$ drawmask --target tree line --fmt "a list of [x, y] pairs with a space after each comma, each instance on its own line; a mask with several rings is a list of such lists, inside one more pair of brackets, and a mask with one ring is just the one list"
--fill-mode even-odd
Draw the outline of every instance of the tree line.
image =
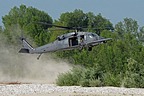
[[[84, 31], [97, 33], [97, 35], [100, 31], [100, 35], [104, 37], [112, 38], [112, 41], [105, 44], [98, 45], [92, 49], [91, 53], [84, 49], [80, 53], [79, 50], [65, 51], [56, 52], [55, 54], [60, 58], [64, 58], [73, 64], [77, 66], [70, 71], [59, 75], [57, 81], [57, 85], [70, 85], [93, 86], [114, 86], [135, 87], [139, 87], [143, 88], [144, 86], [143, 79], [144, 81], [144, 58], [143, 60], [144, 54], [144, 47], [143, 45], [144, 41], [143, 36], [144, 38], [144, 26], [140, 27], [137, 21], [131, 18], [124, 18], [124, 20], [119, 22], [114, 26], [111, 22], [100, 14], [96, 15], [92, 12], [84, 13], [81, 9], [77, 9], [72, 12], [66, 12], [61, 14], [58, 20], [53, 20], [52, 17], [45, 12], [32, 7], [28, 7], [25, 5], [20, 5], [20, 7], [13, 7], [8, 14], [2, 17], [2, 19], [4, 26], [4, 30], [0, 27], [0, 34], [4, 34], [8, 39], [7, 39], [10, 44], [18, 45], [17, 38], [23, 35], [29, 38], [34, 42], [36, 46], [44, 45], [55, 40], [58, 35], [70, 32], [69, 30], [54, 30], [55, 28], [51, 26], [39, 24], [35, 22], [45, 22], [50, 24], [54, 24], [63, 26], [74, 27], [87, 27], [88, 29]], [[17, 29], [18, 31], [13, 30]], [[98, 29], [100, 30], [93, 30]]]

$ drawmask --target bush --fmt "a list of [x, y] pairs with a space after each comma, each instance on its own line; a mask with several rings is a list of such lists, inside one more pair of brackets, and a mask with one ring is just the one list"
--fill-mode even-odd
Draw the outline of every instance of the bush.
[[97, 80], [89, 80], [89, 86], [92, 87], [98, 87], [102, 86], [102, 81], [101, 83], [100, 79], [95, 79]]
[[85, 87], [90, 87], [89, 84], [89, 79], [84, 79], [79, 82], [80, 86]]
[[101, 71], [100, 73], [96, 68], [87, 68], [77, 67], [79, 68], [74, 68], [70, 71], [66, 73], [60, 74], [58, 77], [57, 82], [56, 80], [57, 85], [62, 86], [66, 86], [79, 85], [85, 87], [87, 87], [92, 86], [90, 87], [101, 86], [102, 84], [101, 79], [100, 79], [102, 75]]
[[139, 75], [140, 74], [134, 73], [128, 73], [128, 77], [127, 75], [125, 78], [124, 86], [130, 88], [144, 88], [144, 83], [143, 80], [144, 82], [144, 77]]
[[117, 86], [117, 87], [121, 86], [121, 78], [119, 74], [115, 75], [112, 73], [107, 72], [107, 74], [106, 72], [103, 76], [103, 82], [105, 86]]
[[80, 80], [82, 76], [81, 77], [82, 72], [82, 68], [73, 68], [72, 70], [66, 73], [63, 73], [59, 75], [57, 81], [56, 79], [56, 84], [60, 86], [68, 86], [79, 85]]
[[74, 82], [72, 77], [73, 77], [72, 73], [68, 72], [64, 74], [65, 73], [63, 73], [59, 75], [57, 81], [56, 79], [56, 84], [60, 86], [70, 86], [75, 85], [75, 80]]

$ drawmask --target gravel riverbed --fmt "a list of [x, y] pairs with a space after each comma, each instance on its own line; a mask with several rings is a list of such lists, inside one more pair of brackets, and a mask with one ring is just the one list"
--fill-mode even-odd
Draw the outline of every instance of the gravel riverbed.
[[[0, 96], [28, 96], [26, 95], [33, 96], [29, 94], [42, 94], [47, 93], [47, 94], [58, 93], [69, 93], [68, 96], [73, 96], [69, 94], [73, 93], [80, 93], [93, 94], [93, 96], [112, 96], [110, 95], [115, 96], [144, 96], [144, 89], [138, 88], [127, 88], [111, 87], [88, 87], [72, 86], [57, 86], [53, 84], [11, 84], [7, 85], [4, 84], [0, 85]], [[88, 95], [80, 95], [83, 96], [90, 96]], [[62, 95], [57, 95], [60, 96], [64, 96]], [[73, 95], [76, 96], [80, 96], [78, 95]], [[40, 95], [36, 95], [38, 96]]]

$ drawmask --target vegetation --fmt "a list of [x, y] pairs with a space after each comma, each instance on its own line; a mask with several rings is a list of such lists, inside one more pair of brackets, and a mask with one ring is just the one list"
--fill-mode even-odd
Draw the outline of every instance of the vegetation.
[[[9, 36], [9, 40], [11, 41], [11, 37], [12, 38], [10, 34], [9, 30], [13, 30], [15, 28], [20, 28], [23, 33], [32, 38], [37, 45], [42, 45], [48, 42], [49, 38], [47, 38], [48, 36], [48, 34], [46, 34], [46, 29], [51, 26], [41, 25], [36, 22], [46, 22], [52, 24], [52, 18], [46, 13], [37, 9], [32, 7], [28, 7], [28, 9], [25, 5], [21, 5], [19, 8], [15, 6], [15, 7], [11, 9], [8, 15], [6, 15], [2, 18], [4, 26], [5, 26], [5, 33]], [[20, 35], [20, 32], [19, 33]]]
[[[55, 53], [61, 58], [66, 58], [72, 63], [79, 67], [74, 67], [71, 71], [59, 75], [57, 80], [57, 84], [63, 86], [69, 86], [75, 85], [95, 87], [96, 86], [116, 86], [133, 87], [137, 87], [144, 88], [144, 58], [143, 60], [144, 54], [144, 47], [143, 45], [144, 41], [143, 36], [144, 38], [144, 26], [139, 28], [137, 21], [130, 18], [125, 18], [122, 22], [118, 22], [114, 27], [108, 19], [104, 18], [101, 14], [95, 15], [91, 12], [85, 13], [81, 10], [77, 9], [71, 12], [62, 13], [59, 19], [53, 22], [52, 18], [46, 13], [35, 8], [31, 7], [26, 7], [24, 4], [19, 7], [15, 7], [10, 10], [9, 14], [2, 17], [5, 29], [0, 28], [0, 34], [4, 34], [10, 39], [7, 39], [13, 43], [17, 40], [15, 38], [19, 37], [20, 33], [16, 32], [10, 33], [9, 30], [13, 30], [13, 28], [17, 28], [21, 30], [18, 31], [23, 31], [25, 36], [32, 38], [37, 46], [43, 45], [54, 40], [59, 35], [70, 31], [62, 31], [48, 32], [47, 28], [52, 27], [44, 25], [34, 23], [36, 22], [44, 22], [51, 23], [59, 25], [77, 27], [81, 26], [84, 27], [88, 27], [88, 31], [94, 32], [99, 34], [99, 31], [101, 36], [106, 37], [112, 38], [112, 41], [95, 47], [93, 49], [90, 53], [85, 49], [80, 52], [77, 50], [57, 52]], [[14, 38], [12, 34], [16, 34]], [[97, 29], [95, 30], [91, 28]], [[49, 28], [52, 29], [54, 28]]]

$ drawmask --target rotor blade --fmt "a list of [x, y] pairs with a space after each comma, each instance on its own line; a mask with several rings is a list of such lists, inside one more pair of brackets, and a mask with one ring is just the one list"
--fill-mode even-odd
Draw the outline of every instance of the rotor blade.
[[69, 29], [61, 28], [49, 29], [48, 27], [48, 31], [61, 31], [64, 30], [62, 31], [67, 30]]
[[69, 27], [56, 25], [43, 22], [38, 22], [36, 23], [47, 25], [57, 27], [67, 29], [74, 29], [71, 27]]
[[69, 27], [63, 26], [52, 24], [47, 23], [43, 22], [38, 22], [36, 23], [47, 25], [57, 27], [66, 29], [71, 30], [75, 30], [79, 31], [84, 30], [82, 29], [87, 27]]
[[[63, 26], [52, 24], [51, 24], [44, 22], [37, 22], [35, 23], [47, 25], [50, 26], [52, 26], [65, 29], [70, 30], [83, 31], [81, 30], [90, 29], [87, 27], [71, 27]], [[106, 27], [104, 28], [90, 28], [92, 29], [100, 32], [102, 30], [113, 30], [109, 28], [111, 27]]]

